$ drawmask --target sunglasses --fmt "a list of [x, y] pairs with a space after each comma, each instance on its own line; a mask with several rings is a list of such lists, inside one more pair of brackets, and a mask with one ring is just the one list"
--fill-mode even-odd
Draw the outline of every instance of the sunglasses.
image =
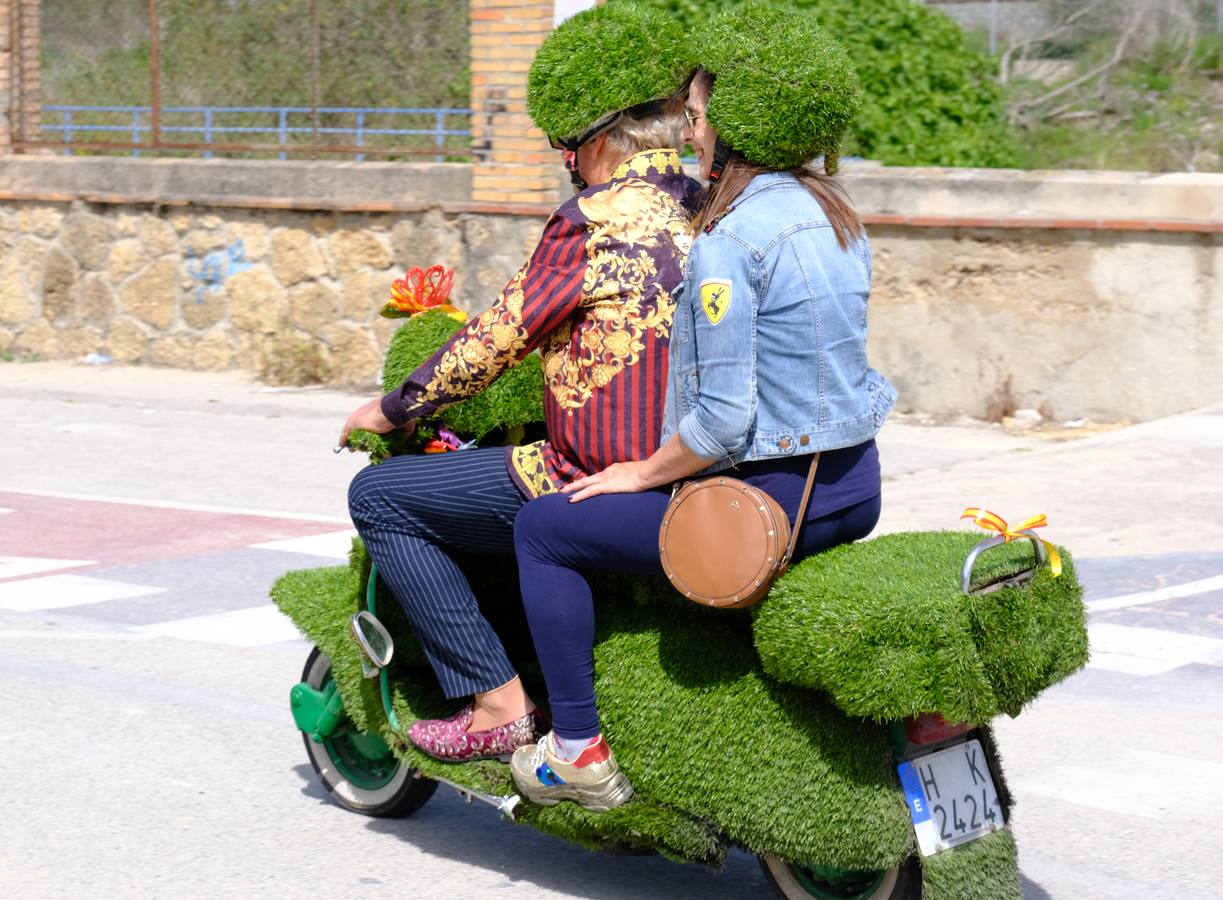
[[652, 115], [662, 108], [663, 100], [651, 100], [607, 115], [597, 121], [584, 132], [575, 137], [560, 137], [548, 136], [550, 146], [554, 149], [575, 152], [585, 143], [616, 124], [622, 115], [632, 118], [640, 118], [647, 115]]

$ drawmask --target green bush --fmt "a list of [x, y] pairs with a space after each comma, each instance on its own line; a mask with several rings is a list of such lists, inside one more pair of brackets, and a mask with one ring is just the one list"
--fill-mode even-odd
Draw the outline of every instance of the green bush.
[[[992, 62], [970, 49], [959, 26], [946, 16], [913, 0], [795, 0], [795, 5], [816, 10], [822, 24], [843, 45], [856, 69], [864, 92], [863, 109], [849, 135], [843, 153], [879, 160], [889, 165], [1008, 166], [1016, 163], [1018, 150], [1005, 117], [1002, 91], [994, 78]], [[736, 0], [648, 0], [675, 14], [690, 27], [714, 10], [734, 5]]]
[[[1068, 92], [1043, 103], [1039, 101], [1059, 86], [1018, 78], [1009, 85], [1012, 106], [1018, 114], [1024, 137], [1020, 166], [1035, 169], [1068, 168], [1155, 171], [1223, 171], [1223, 130], [1218, 112], [1223, 106], [1223, 35], [1204, 35], [1190, 45], [1163, 40], [1096, 78], [1090, 78]], [[1115, 37], [1076, 48], [1076, 66], [1065, 80], [1081, 78], [1106, 61], [1115, 49]], [[1052, 55], [1054, 48], [1042, 48], [1043, 55]]]

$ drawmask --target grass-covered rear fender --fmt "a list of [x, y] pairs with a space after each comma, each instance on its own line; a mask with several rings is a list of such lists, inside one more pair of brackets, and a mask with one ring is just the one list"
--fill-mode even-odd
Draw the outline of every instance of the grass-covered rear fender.
[[1007, 829], [988, 835], [954, 849], [929, 857], [922, 858], [923, 900], [1023, 900], [1013, 833]]
[[[852, 868], [871, 869], [893, 866], [912, 850], [912, 831], [883, 728], [846, 718], [824, 698], [806, 689], [780, 684], [763, 673], [752, 640], [748, 614], [702, 610], [678, 598], [666, 581], [607, 577], [598, 583], [597, 686], [604, 729], [637, 792], [631, 804], [597, 815], [568, 803], [549, 808], [523, 805], [519, 818], [547, 831], [595, 848], [613, 843], [656, 848], [685, 859], [719, 864], [730, 842], [758, 852]], [[421, 771], [493, 793], [514, 793], [506, 766], [495, 762], [458, 765], [441, 763], [420, 754], [385, 728], [375, 681], [365, 681], [347, 620], [363, 601], [363, 553], [356, 553], [353, 566], [286, 573], [272, 589], [274, 602], [332, 659], [334, 677], [356, 726], [381, 732], [399, 755]], [[397, 639], [392, 671], [395, 707], [401, 722], [453, 713], [454, 701], [446, 701], [405, 628], [396, 604], [380, 601], [379, 613]], [[522, 673], [536, 697], [547, 694], [525, 666]], [[511, 584], [504, 590], [518, 602]], [[700, 811], [700, 821], [684, 812]]]
[[[1070, 555], [1062, 548], [1063, 572], [1055, 579], [1044, 565], [1026, 586], [967, 596], [960, 592], [960, 573], [964, 560], [983, 535], [967, 532], [921, 532], [894, 534], [830, 550], [804, 560], [776, 583], [767, 599], [753, 611], [755, 640], [765, 671], [780, 681], [821, 690], [849, 715], [883, 721], [936, 711], [949, 720], [983, 725], [1000, 713], [1015, 715], [1039, 693], [1081, 668], [1088, 659], [1086, 619], [1081, 590]], [[1031, 565], [1033, 551], [1029, 541], [1019, 541], [984, 552], [975, 566], [974, 584], [1017, 572]]]

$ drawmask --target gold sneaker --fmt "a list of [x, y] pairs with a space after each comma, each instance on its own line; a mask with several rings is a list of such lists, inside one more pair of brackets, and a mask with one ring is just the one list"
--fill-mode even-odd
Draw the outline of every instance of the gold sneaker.
[[607, 811], [626, 802], [633, 795], [633, 786], [620, 770], [613, 753], [602, 735], [570, 763], [557, 757], [552, 740], [552, 732], [547, 732], [537, 744], [521, 746], [514, 752], [511, 762], [512, 777], [519, 791], [529, 800], [540, 805], [551, 806], [562, 800], [573, 800], [586, 809], [597, 812]]

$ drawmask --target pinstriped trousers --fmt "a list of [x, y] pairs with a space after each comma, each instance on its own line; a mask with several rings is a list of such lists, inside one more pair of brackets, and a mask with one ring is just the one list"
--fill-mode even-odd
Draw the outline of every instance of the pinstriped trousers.
[[433, 455], [398, 456], [364, 469], [354, 478], [349, 490], [349, 512], [371, 558], [404, 610], [447, 698], [464, 697], [500, 686], [517, 675], [500, 640], [482, 612], [466, 578], [447, 550], [514, 557], [513, 525], [518, 511], [527, 502], [508, 474], [504, 447], [490, 447]]

